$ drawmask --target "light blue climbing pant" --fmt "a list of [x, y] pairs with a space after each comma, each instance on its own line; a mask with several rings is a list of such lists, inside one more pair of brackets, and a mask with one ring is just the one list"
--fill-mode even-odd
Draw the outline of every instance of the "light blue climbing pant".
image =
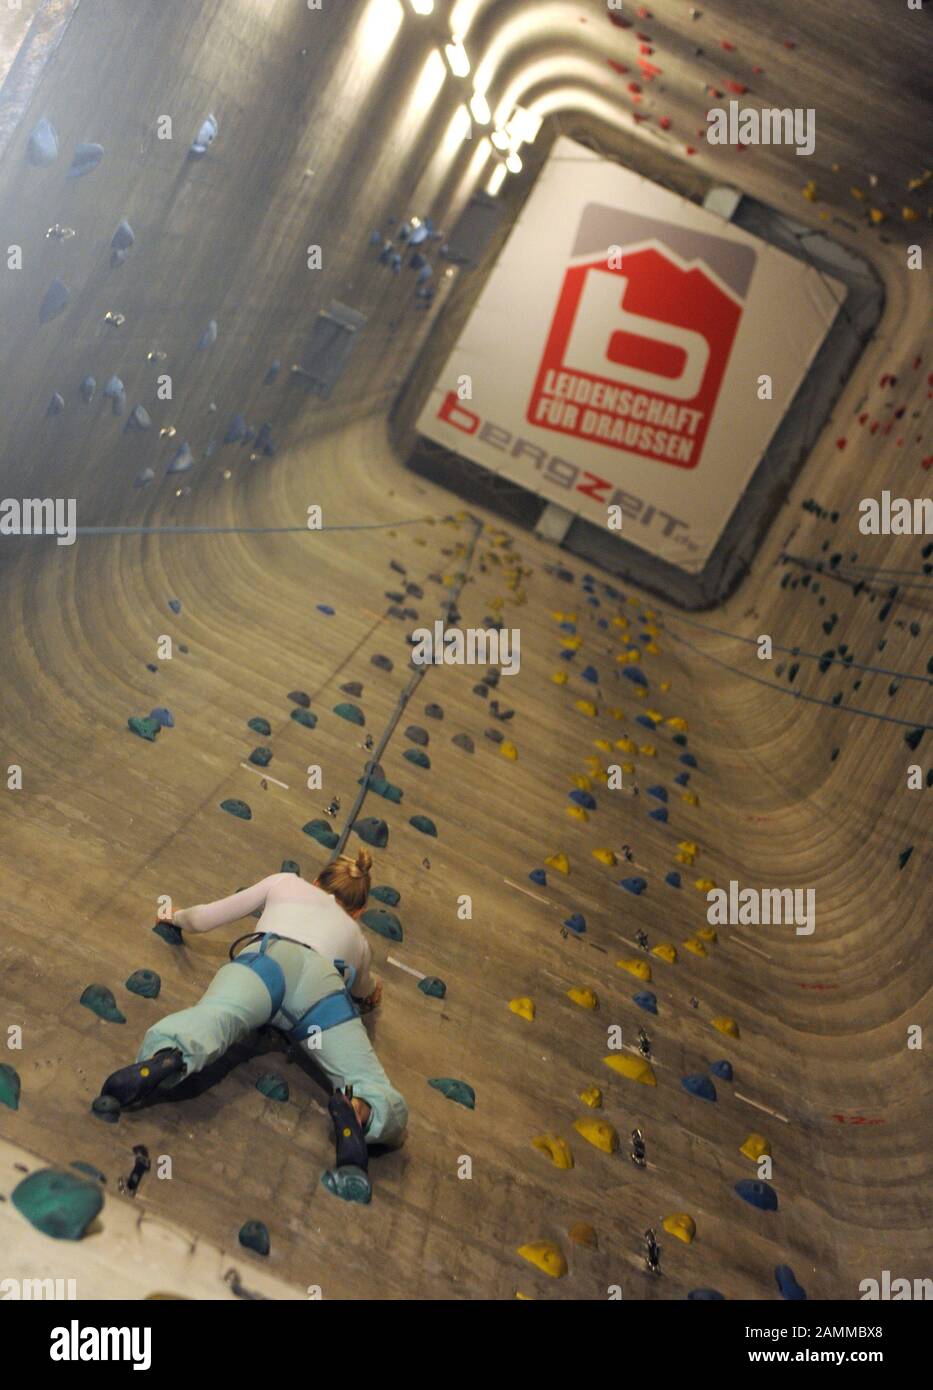
[[[281, 1011], [272, 1017], [272, 1000], [267, 986], [253, 970], [230, 961], [218, 971], [199, 1003], [158, 1021], [144, 1036], [136, 1061], [146, 1060], [165, 1047], [180, 1049], [190, 1076], [224, 1055], [234, 1043], [269, 1022], [287, 1034], [291, 1025]], [[352, 1086], [354, 1096], [367, 1102], [372, 1110], [365, 1132], [366, 1143], [399, 1144], [408, 1116], [405, 1099], [392, 1085], [376, 1055], [361, 1019], [355, 1018], [313, 1034], [303, 1044], [335, 1089]], [[344, 987], [344, 981], [333, 964], [310, 948], [279, 938], [266, 951], [283, 970], [286, 988], [282, 1008], [298, 1019], [320, 999]], [[177, 1084], [185, 1078], [179, 1074], [165, 1082], [165, 1086]]]

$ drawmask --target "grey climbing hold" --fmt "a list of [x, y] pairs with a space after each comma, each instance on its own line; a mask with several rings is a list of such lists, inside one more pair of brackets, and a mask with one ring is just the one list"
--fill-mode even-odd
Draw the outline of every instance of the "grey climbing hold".
[[282, 863], [280, 873], [290, 873], [300, 877], [300, 867], [297, 862], [286, 858]]
[[151, 418], [148, 413], [142, 405], [137, 405], [131, 413], [124, 427], [124, 432], [144, 432], [150, 429], [152, 423]]
[[475, 1109], [475, 1093], [472, 1087], [461, 1080], [449, 1078], [435, 1078], [429, 1079], [428, 1084], [433, 1088], [439, 1091], [448, 1099], [471, 1109]]
[[392, 941], [401, 942], [403, 938], [403, 932], [401, 924], [398, 918], [394, 913], [381, 909], [369, 909], [361, 915], [360, 919], [365, 925], [378, 934]]
[[267, 737], [271, 735], [272, 731], [270, 723], [266, 719], [257, 716], [250, 719], [247, 723], [250, 729], [260, 735]]
[[223, 444], [228, 445], [242, 442], [246, 437], [248, 430], [246, 419], [241, 413], [237, 413], [232, 418], [223, 439]]
[[355, 698], [359, 698], [363, 692], [363, 687], [360, 682], [347, 682], [340, 686], [341, 691]]
[[245, 1248], [250, 1249], [263, 1257], [268, 1256], [271, 1247], [269, 1233], [264, 1223], [253, 1220], [245, 1223], [241, 1228], [238, 1235], [239, 1243]]
[[439, 720], [443, 719], [444, 715], [443, 708], [436, 704], [432, 703], [426, 706], [424, 711], [426, 716]]
[[432, 837], [437, 837], [437, 829], [434, 823], [430, 818], [421, 815], [417, 815], [410, 818], [409, 822], [414, 828], [422, 833]]
[[101, 162], [104, 152], [103, 147], [95, 143], [82, 143], [77, 146], [73, 159], [66, 176], [71, 179], [79, 178], [95, 170]]
[[34, 167], [47, 167], [57, 160], [59, 153], [59, 143], [57, 133], [53, 125], [44, 117], [37, 122], [30, 134], [27, 149], [27, 157], [30, 164]]
[[495, 729], [492, 728], [485, 730], [484, 735], [486, 738], [498, 745], [504, 741], [504, 736], [502, 732]]
[[304, 708], [309, 708], [311, 703], [310, 697], [306, 692], [299, 690], [288, 693], [287, 699]]
[[365, 718], [361, 709], [353, 703], [343, 702], [333, 707], [333, 713], [346, 720], [359, 726], [365, 726]]
[[166, 470], [166, 475], [185, 473], [194, 467], [194, 458], [188, 442], [183, 442], [176, 452]]
[[135, 242], [135, 235], [128, 221], [124, 218], [116, 228], [111, 241], [111, 248], [116, 251], [125, 251], [132, 247]]
[[210, 348], [216, 343], [218, 336], [218, 326], [216, 320], [211, 319], [198, 341], [197, 348], [200, 351], [204, 351]]
[[157, 972], [146, 969], [139, 969], [131, 974], [126, 983], [126, 988], [131, 992], [142, 997], [153, 999], [158, 997], [161, 989], [161, 979]]
[[432, 997], [443, 998], [446, 996], [446, 985], [444, 981], [437, 977], [426, 976], [418, 982], [418, 987], [423, 993]]
[[423, 747], [427, 746], [429, 742], [429, 736], [426, 730], [419, 726], [411, 725], [405, 731], [405, 736], [412, 742]]
[[371, 896], [391, 907], [397, 905], [400, 900], [400, 893], [394, 888], [387, 885], [380, 885], [372, 889]]
[[113, 1097], [102, 1095], [94, 1099], [91, 1107], [92, 1113], [105, 1122], [112, 1124], [118, 1123], [121, 1111], [120, 1103]]
[[285, 1079], [274, 1073], [267, 1073], [259, 1077], [255, 1083], [256, 1089], [269, 1099], [278, 1102], [287, 1102], [289, 1098], [289, 1088]]
[[383, 820], [373, 817], [369, 817], [355, 823], [353, 829], [364, 842], [381, 849], [388, 844], [388, 826]]
[[320, 1182], [329, 1192], [345, 1201], [367, 1204], [371, 1201], [372, 1187], [369, 1177], [365, 1171], [353, 1165], [344, 1165], [338, 1168], [324, 1172]]
[[371, 658], [371, 664], [379, 669], [391, 672], [393, 669], [393, 663], [389, 657], [379, 654], [374, 654]]
[[11, 1194], [12, 1205], [37, 1229], [51, 1238], [76, 1241], [82, 1238], [103, 1207], [103, 1196], [98, 1183], [69, 1172], [52, 1168], [45, 1168], [31, 1174], [18, 1183]]
[[182, 933], [180, 929], [170, 922], [158, 921], [153, 928], [153, 932], [168, 944], [174, 946], [182, 945], [183, 940]]
[[279, 373], [281, 366], [280, 360], [276, 359], [272, 363], [266, 373], [264, 379], [264, 385], [270, 385], [274, 383]]
[[155, 476], [154, 472], [151, 468], [147, 467], [138, 472], [134, 480], [134, 486], [139, 487], [145, 486], [154, 481]]
[[103, 391], [104, 397], [111, 400], [113, 413], [116, 417], [122, 415], [125, 402], [125, 388], [120, 378], [115, 375], [109, 379]]
[[418, 748], [409, 748], [404, 751], [403, 756], [409, 762], [423, 769], [430, 769], [431, 765], [430, 759], [427, 754]]
[[128, 727], [133, 733], [149, 742], [155, 742], [160, 726], [150, 718], [144, 718], [133, 716], [127, 720]]
[[46, 412], [47, 417], [55, 416], [63, 412], [65, 408], [65, 402], [60, 393], [56, 392], [51, 398], [47, 407]]
[[46, 323], [51, 321], [63, 312], [70, 302], [71, 297], [70, 292], [60, 278], [56, 277], [47, 290], [40, 305], [39, 316], [40, 323]]
[[216, 138], [219, 131], [219, 125], [215, 116], [211, 112], [203, 122], [195, 139], [189, 149], [189, 155], [196, 158], [204, 156]]
[[452, 741], [454, 745], [468, 753], [474, 753], [474, 743], [471, 737], [463, 732], [452, 737]]
[[0, 1063], [0, 1103], [13, 1110], [18, 1110], [21, 1093], [21, 1081], [19, 1075], [13, 1067], [5, 1063]]
[[181, 601], [174, 598], [168, 600], [168, 605], [172, 612], [176, 614], [180, 614], [182, 607]]
[[259, 767], [267, 767], [273, 758], [272, 750], [264, 746], [260, 746], [252, 750], [247, 761]]
[[121, 1024], [125, 1023], [126, 1019], [117, 1006], [114, 995], [108, 987], [97, 984], [91, 984], [83, 991], [79, 1002], [103, 1020]]
[[96, 390], [96, 381], [93, 376], [89, 375], [83, 379], [79, 388], [79, 393], [84, 402], [88, 404], [92, 401]]
[[220, 809], [221, 809], [238, 818], [245, 820], [251, 820], [252, 816], [251, 810], [247, 803], [235, 798], [229, 798], [220, 803]]
[[315, 729], [317, 722], [317, 716], [311, 712], [303, 708], [296, 708], [291, 711], [290, 717], [295, 721], [310, 729]]
[[338, 836], [332, 829], [327, 821], [322, 819], [315, 819], [302, 826], [303, 832], [329, 849], [335, 848], [339, 840]]

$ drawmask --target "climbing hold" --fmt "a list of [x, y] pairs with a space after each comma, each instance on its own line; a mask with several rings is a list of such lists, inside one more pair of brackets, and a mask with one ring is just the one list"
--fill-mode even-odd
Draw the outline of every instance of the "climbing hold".
[[96, 379], [92, 376], [88, 375], [83, 379], [79, 388], [79, 394], [84, 401], [89, 404], [92, 400], [96, 390]]
[[590, 1108], [595, 1109], [601, 1108], [602, 1104], [602, 1094], [601, 1089], [594, 1085], [583, 1090], [580, 1094], [579, 1099]]
[[333, 713], [346, 720], [359, 726], [365, 726], [365, 718], [363, 712], [357, 705], [347, 702], [343, 702], [333, 707]]
[[400, 900], [400, 893], [394, 888], [383, 884], [372, 889], [371, 896], [391, 907], [397, 905]]
[[270, 723], [266, 719], [256, 716], [247, 721], [247, 726], [256, 733], [267, 737], [271, 735], [272, 731]]
[[311, 703], [310, 697], [306, 692], [299, 690], [288, 693], [287, 699], [295, 704], [304, 708], [309, 708]]
[[578, 805], [586, 809], [595, 811], [597, 808], [597, 803], [591, 794], [586, 791], [576, 789], [568, 793], [569, 798]]
[[57, 133], [54, 126], [44, 117], [39, 120], [30, 133], [27, 148], [27, 157], [30, 164], [34, 167], [46, 167], [55, 162], [59, 153], [59, 145]]
[[694, 1301], [725, 1301], [724, 1296], [722, 1293], [714, 1289], [706, 1287], [702, 1287], [691, 1291], [687, 1295], [687, 1299]]
[[774, 1188], [768, 1183], [757, 1180], [743, 1179], [734, 1185], [735, 1192], [745, 1201], [763, 1211], [776, 1211], [778, 1207], [778, 1199]]
[[529, 880], [541, 886], [546, 886], [547, 880], [545, 870], [537, 868], [528, 873]]
[[46, 410], [46, 416], [51, 417], [55, 416], [63, 412], [65, 408], [65, 402], [60, 393], [56, 392], [51, 398]]
[[223, 801], [220, 805], [221, 809], [238, 818], [245, 820], [251, 820], [252, 816], [251, 810], [247, 803], [235, 798], [231, 798]]
[[[716, 885], [714, 881], [708, 878], [700, 878], [696, 880], [694, 885], [697, 890], [704, 894], [707, 894], [715, 889]], [[687, 862], [693, 862], [689, 860]]]
[[112, 402], [112, 413], [116, 416], [122, 415], [125, 402], [125, 389], [121, 380], [116, 376], [112, 376], [104, 387], [103, 396]]
[[722, 1033], [735, 1039], [740, 1038], [740, 1033], [739, 1028], [735, 1020], [727, 1016], [720, 1016], [710, 1020], [712, 1026]]
[[218, 134], [219, 126], [216, 117], [211, 113], [206, 117], [189, 149], [189, 153], [191, 157], [199, 158], [206, 154]]
[[617, 863], [617, 858], [613, 851], [607, 848], [599, 848], [592, 851], [593, 856], [600, 862], [609, 867], [614, 867]]
[[375, 765], [372, 770], [368, 772], [357, 781], [359, 785], [366, 784], [371, 791], [394, 803], [399, 804], [403, 796], [403, 791], [395, 785], [390, 783], [383, 777], [378, 775]]
[[182, 933], [180, 929], [169, 922], [158, 921], [154, 926], [152, 931], [168, 944], [175, 946], [181, 945], [183, 940]]
[[268, 1099], [278, 1102], [286, 1102], [289, 1098], [289, 1087], [287, 1081], [276, 1073], [265, 1073], [256, 1080], [255, 1087]]
[[291, 711], [290, 718], [294, 721], [309, 729], [314, 729], [317, 724], [317, 716], [312, 712], [301, 707], [297, 707]]
[[712, 943], [716, 943], [718, 939], [715, 929], [708, 927], [703, 927], [696, 931], [695, 936], [701, 940]]
[[325, 604], [317, 604], [316, 606], [317, 610], [327, 616], [334, 616], [336, 611], [332, 606]]
[[598, 998], [595, 992], [588, 987], [581, 987], [573, 986], [567, 992], [567, 997], [580, 1006], [595, 1011], [598, 1007]]
[[269, 385], [273, 384], [277, 377], [281, 368], [281, 364], [280, 360], [276, 359], [271, 364], [264, 377], [264, 384]]
[[448, 1099], [470, 1109], [475, 1109], [475, 1093], [472, 1087], [461, 1080], [449, 1078], [434, 1078], [428, 1080], [428, 1084], [433, 1088], [439, 1091]]
[[424, 712], [426, 716], [439, 720], [443, 719], [444, 715], [442, 707], [432, 703], [425, 706]]
[[549, 856], [545, 859], [545, 865], [549, 868], [553, 869], [565, 875], [569, 875], [570, 871], [570, 865], [567, 856], [562, 852], [557, 852], [556, 854]]
[[135, 242], [135, 235], [128, 221], [124, 218], [117, 227], [111, 240], [112, 255], [111, 260], [111, 265], [116, 266], [120, 264], [126, 259], [129, 250]]
[[696, 1234], [696, 1227], [693, 1218], [685, 1213], [675, 1213], [663, 1218], [663, 1228], [667, 1233], [672, 1235], [686, 1244], [691, 1244]]
[[709, 954], [708, 950], [704, 943], [695, 936], [687, 939], [683, 942], [683, 947], [693, 954], [700, 957], [707, 957]]
[[303, 833], [308, 835], [326, 848], [331, 849], [335, 848], [340, 838], [332, 829], [327, 821], [322, 819], [316, 819], [309, 822], [302, 827]]
[[142, 997], [153, 999], [159, 996], [161, 988], [161, 980], [159, 974], [149, 969], [139, 969], [131, 974], [125, 983], [129, 991]]
[[447, 988], [445, 982], [437, 977], [429, 976], [425, 976], [418, 983], [418, 988], [425, 994], [432, 997], [442, 998], [446, 997]]
[[270, 1249], [270, 1239], [268, 1229], [262, 1222], [254, 1220], [245, 1223], [240, 1229], [238, 1236], [240, 1245], [262, 1256], [268, 1256]]
[[651, 968], [648, 962], [640, 958], [632, 958], [617, 961], [616, 965], [642, 981], [650, 982], [652, 978]]
[[603, 1059], [605, 1065], [623, 1077], [648, 1086], [657, 1086], [657, 1078], [650, 1064], [643, 1058], [613, 1053]]
[[388, 842], [388, 826], [382, 819], [370, 817], [356, 822], [353, 827], [354, 832], [366, 843], [378, 848], [384, 848]]
[[657, 1015], [658, 1011], [657, 1004], [657, 999], [654, 993], [648, 991], [638, 993], [633, 996], [633, 1002], [645, 1011]]
[[117, 1006], [114, 995], [108, 987], [96, 984], [91, 984], [83, 991], [79, 1002], [103, 1020], [121, 1024], [125, 1023], [126, 1019]]
[[194, 457], [189, 445], [185, 440], [179, 447], [166, 469], [166, 476], [184, 473], [191, 470], [194, 465]]
[[371, 658], [371, 664], [379, 669], [391, 672], [393, 669], [393, 663], [389, 657], [379, 654], [374, 654]]
[[62, 281], [56, 277], [52, 282], [42, 299], [39, 312], [39, 323], [45, 323], [49, 322], [61, 314], [68, 305], [71, 298], [70, 292]]
[[364, 1170], [354, 1165], [345, 1165], [326, 1171], [322, 1174], [321, 1182], [327, 1191], [345, 1201], [367, 1204], [371, 1201], [372, 1187], [369, 1177]]
[[553, 1241], [538, 1241], [526, 1244], [518, 1248], [517, 1253], [550, 1277], [555, 1278], [564, 1277], [568, 1271], [566, 1259], [560, 1249]]
[[611, 1154], [617, 1151], [619, 1147], [619, 1136], [614, 1127], [605, 1121], [584, 1117], [574, 1122], [574, 1127], [577, 1132], [592, 1145], [603, 1152]]
[[403, 940], [403, 933], [401, 924], [398, 917], [393, 913], [384, 909], [370, 909], [362, 914], [360, 920], [373, 931], [387, 939], [399, 942]]
[[555, 1167], [564, 1170], [573, 1169], [574, 1163], [572, 1153], [565, 1140], [558, 1136], [546, 1135], [536, 1136], [530, 1141], [535, 1149], [548, 1155]]
[[681, 881], [680, 874], [675, 871], [670, 871], [665, 878], [665, 883], [672, 887], [679, 889], [681, 886]]
[[781, 1295], [785, 1300], [794, 1301], [807, 1301], [807, 1294], [797, 1281], [792, 1268], [786, 1265], [780, 1265], [775, 1268], [774, 1274]]
[[717, 1060], [710, 1065], [710, 1069], [711, 1073], [720, 1079], [729, 1082], [733, 1081], [733, 1069], [731, 1064], [726, 1060]]
[[899, 870], [903, 869], [906, 865], [913, 851], [913, 846], [909, 846], [901, 852], [898, 858], [898, 866]]
[[746, 1157], [755, 1162], [761, 1157], [771, 1153], [769, 1142], [762, 1135], [752, 1132], [741, 1146], [739, 1151]]
[[32, 1173], [18, 1183], [11, 1193], [12, 1204], [36, 1229], [55, 1239], [80, 1240], [103, 1207], [103, 1197], [99, 1183], [62, 1170], [46, 1168]]
[[124, 427], [124, 432], [145, 432], [151, 428], [151, 418], [143, 406], [137, 405], [133, 410], [128, 418]]
[[515, 744], [508, 740], [503, 740], [499, 745], [499, 754], [511, 761], [516, 761], [518, 758], [518, 750]]
[[262, 767], [267, 767], [271, 761], [273, 756], [272, 752], [268, 747], [260, 746], [252, 750], [249, 756], [248, 761], [253, 764]]
[[218, 321], [211, 319], [198, 340], [197, 351], [205, 351], [212, 347], [216, 342], [218, 337]]
[[682, 1078], [681, 1085], [691, 1094], [708, 1101], [716, 1102], [717, 1094], [714, 1086], [707, 1076], [701, 1073], [695, 1073]]
[[636, 876], [634, 877], [628, 877], [622, 880], [619, 885], [627, 891], [637, 896], [642, 894], [647, 889], [647, 881], [641, 877]]
[[289, 873], [300, 876], [300, 867], [297, 862], [286, 858], [282, 863], [280, 870], [281, 873]]
[[0, 1063], [0, 1103], [13, 1110], [18, 1110], [21, 1093], [21, 1081], [19, 1075], [13, 1067], [5, 1063]]
[[698, 766], [696, 758], [690, 753], [681, 754], [679, 761], [684, 765], [693, 768], [697, 768]]
[[566, 808], [566, 814], [575, 819], [581, 822], [588, 822], [589, 816], [587, 811], [580, 807], [573, 806]]
[[652, 819], [662, 823], [667, 823], [668, 819], [668, 812], [666, 807], [658, 807], [658, 808], [649, 812], [648, 815]]
[[589, 717], [593, 717], [597, 715], [598, 711], [597, 706], [592, 702], [584, 700], [579, 700], [575, 702], [575, 708], [581, 713]]
[[513, 998], [509, 1003], [510, 1010], [528, 1021], [533, 1021], [535, 1017], [535, 1005], [533, 999], [526, 997]]
[[663, 786], [659, 785], [653, 787], [649, 787], [646, 794], [666, 804], [668, 798], [668, 794], [666, 790]]
[[72, 179], [81, 177], [93, 171], [100, 163], [104, 153], [103, 147], [95, 143], [82, 143], [77, 146], [72, 162], [65, 176]]
[[578, 1222], [568, 1232], [568, 1237], [573, 1243], [595, 1249], [598, 1248], [597, 1233], [591, 1224], [583, 1222]]
[[[419, 726], [411, 725], [405, 730], [405, 735], [409, 740], [417, 745], [424, 747], [428, 745], [429, 741], [429, 736], [426, 730]], [[453, 742], [457, 742], [457, 738], [454, 738]], [[460, 735], [459, 739], [466, 736]], [[472, 751], [472, 744], [471, 747], [469, 751]]]
[[584, 934], [586, 931], [586, 924], [585, 919], [581, 913], [574, 913], [563, 922], [564, 927], [578, 934]]
[[410, 818], [409, 823], [414, 828], [424, 834], [433, 837], [437, 837], [437, 829], [434, 823], [430, 818], [421, 815], [417, 815]]
[[412, 764], [424, 769], [430, 769], [431, 765], [430, 759], [427, 754], [418, 748], [410, 748], [403, 751], [403, 757]]
[[556, 684], [563, 685], [567, 683], [568, 679], [568, 675], [566, 671], [559, 671], [551, 675], [551, 681]]

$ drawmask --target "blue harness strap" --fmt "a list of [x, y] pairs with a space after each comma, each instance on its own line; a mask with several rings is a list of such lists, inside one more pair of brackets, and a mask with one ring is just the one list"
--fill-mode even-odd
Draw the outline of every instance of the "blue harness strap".
[[280, 965], [266, 954], [269, 946], [279, 939], [271, 934], [265, 934], [258, 951], [247, 951], [234, 958], [233, 963], [240, 964], [254, 971], [266, 986], [271, 998], [272, 1010], [271, 1017], [275, 1017], [282, 1007], [286, 990], [286, 985], [284, 973]]
[[346, 988], [333, 992], [316, 1002], [294, 1025], [288, 1034], [295, 1041], [303, 1041], [315, 1030], [323, 1031], [358, 1017], [358, 1012]]
[[349, 992], [356, 977], [356, 970], [342, 961], [335, 961], [334, 965], [346, 979], [345, 986], [321, 998], [303, 1015], [297, 1019], [284, 1007], [286, 984], [283, 970], [280, 965], [266, 954], [269, 947], [281, 938], [270, 933], [263, 935], [258, 951], [247, 951], [234, 958], [234, 962], [253, 970], [267, 987], [272, 1003], [272, 1018], [281, 1012], [291, 1025], [287, 1035], [294, 1041], [303, 1041], [315, 1030], [326, 1030], [360, 1016]]

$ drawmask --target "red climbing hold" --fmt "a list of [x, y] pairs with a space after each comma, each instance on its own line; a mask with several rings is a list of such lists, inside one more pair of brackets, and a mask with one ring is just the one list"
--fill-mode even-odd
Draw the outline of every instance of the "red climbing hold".
[[650, 56], [653, 54], [654, 50], [649, 44], [643, 43], [639, 47], [639, 53], [646, 56]]
[[646, 80], [652, 80], [656, 77], [662, 75], [661, 69], [644, 58], [638, 58], [638, 64], [641, 71]]
[[731, 92], [738, 95], [742, 95], [747, 93], [749, 89], [746, 85], [736, 81], [730, 80], [725, 81], [725, 87]]
[[688, 156], [692, 156], [697, 153], [697, 149], [689, 145], [685, 147], [685, 152]]
[[792, 50], [796, 48], [797, 45], [795, 40], [784, 39], [783, 42], [783, 46], [788, 49]]
[[858, 416], [858, 423], [863, 426], [868, 418], [868, 413], [864, 412]]
[[921, 465], [924, 470], [929, 470], [932, 465], [933, 467], [933, 455], [926, 457], [923, 461], [922, 459]]
[[754, 65], [752, 70], [754, 75], [764, 75], [764, 69], [758, 65]]
[[736, 45], [730, 41], [723, 39], [720, 42], [720, 47], [726, 51], [736, 51]]
[[712, 86], [708, 86], [707, 91], [708, 95], [716, 99], [721, 99], [723, 96], [723, 92]]
[[641, 42], [646, 43], [651, 43], [652, 41], [651, 36], [639, 32], [635, 35]]
[[671, 128], [671, 119], [667, 116], [663, 116], [659, 118], [659, 125], [662, 129], [667, 130]]
[[845, 449], [847, 444], [847, 440], [844, 436], [836, 439], [836, 445], [837, 449], [841, 450]]
[[610, 12], [608, 17], [613, 25], [622, 29], [628, 29], [632, 27], [631, 22], [625, 19], [619, 14], [614, 12]]
[[624, 64], [620, 63], [613, 59], [608, 59], [608, 64], [613, 70], [619, 74], [623, 74], [627, 73], [629, 69]]
[[638, 82], [633, 81], [627, 84], [627, 88], [629, 92], [637, 94], [641, 93], [642, 89]]
[[640, 6], [636, 12], [639, 17], [645, 19], [652, 18], [653, 16], [649, 8], [645, 6]]

